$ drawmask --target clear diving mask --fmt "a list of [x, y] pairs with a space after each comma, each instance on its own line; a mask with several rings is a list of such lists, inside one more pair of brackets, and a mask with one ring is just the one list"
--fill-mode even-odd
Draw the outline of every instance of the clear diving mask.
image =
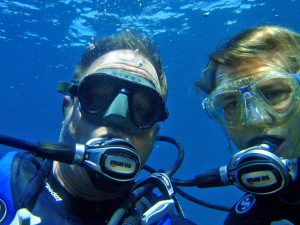
[[221, 83], [208, 97], [204, 99], [202, 106], [210, 116], [223, 126], [230, 127], [244, 126], [255, 123], [259, 124], [263, 123], [272, 125], [276, 125], [287, 118], [297, 109], [300, 95], [300, 87], [299, 89], [300, 78], [300, 74], [291, 74], [284, 71], [273, 70], [266, 73], [262, 73], [245, 77], [227, 82]]

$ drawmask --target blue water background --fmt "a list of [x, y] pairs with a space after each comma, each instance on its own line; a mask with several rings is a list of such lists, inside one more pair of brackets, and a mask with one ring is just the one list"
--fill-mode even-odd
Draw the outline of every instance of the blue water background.
[[[191, 179], [198, 173], [226, 164], [230, 157], [225, 136], [221, 128], [207, 117], [201, 107], [201, 96], [193, 91], [193, 83], [204, 68], [208, 55], [231, 36], [249, 27], [259, 25], [279, 25], [288, 27], [300, 32], [300, 0], [226, 0], [206, 1], [184, 0], [138, 0], [134, 1], [122, 0], [93, 1], [73, 0], [42, 1], [32, 0], [15, 1], [10, 0], [0, 0], [0, 97], [1, 101], [0, 114], [0, 125], [1, 133], [35, 142], [39, 140], [57, 142], [62, 118], [61, 107], [62, 96], [55, 91], [59, 80], [69, 80], [82, 53], [94, 37], [99, 37], [129, 28], [145, 33], [159, 44], [165, 70], [168, 77], [169, 92], [168, 105], [170, 116], [168, 120], [161, 124], [161, 134], [172, 136], [182, 143], [186, 150], [185, 160], [180, 170], [176, 175], [177, 178]], [[184, 188], [192, 195], [206, 201], [230, 206], [243, 194], [234, 187], [208, 189]], [[187, 217], [199, 224], [213, 225], [222, 224], [226, 213], [199, 206], [180, 198]], [[149, 164], [157, 168], [167, 168], [175, 157], [173, 148], [168, 145], [157, 143]], [[10, 148], [0, 146], [1, 155]]]

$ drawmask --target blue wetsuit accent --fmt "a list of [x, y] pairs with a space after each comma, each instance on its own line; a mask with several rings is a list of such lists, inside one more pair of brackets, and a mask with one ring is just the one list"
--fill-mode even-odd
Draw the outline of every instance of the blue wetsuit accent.
[[15, 210], [13, 204], [11, 189], [10, 184], [11, 176], [10, 178], [11, 172], [11, 165], [15, 156], [17, 152], [9, 152], [9, 153], [4, 156], [4, 157], [0, 159], [0, 182], [1, 186], [0, 191], [0, 224], [6, 225], [10, 224], [13, 219], [15, 215]]

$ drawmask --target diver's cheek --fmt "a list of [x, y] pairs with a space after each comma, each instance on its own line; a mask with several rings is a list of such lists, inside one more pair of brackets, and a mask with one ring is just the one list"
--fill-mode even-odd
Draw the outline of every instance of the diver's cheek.
[[288, 121], [286, 123], [281, 125], [280, 128], [283, 134], [285, 140], [284, 140], [286, 148], [282, 149], [280, 156], [286, 158], [290, 159], [299, 157], [300, 155], [300, 108], [299, 106], [299, 110], [295, 112], [294, 116], [290, 117]]
[[82, 116], [82, 115], [76, 106], [73, 106], [72, 108], [65, 112], [65, 116], [62, 127], [61, 131], [60, 140], [63, 142], [71, 144], [77, 143], [81, 143], [83, 144], [88, 140], [92, 138], [93, 138], [93, 132], [96, 128], [85, 120]]
[[75, 135], [75, 131], [76, 131], [74, 120], [76, 118], [74, 109], [74, 105], [73, 107], [69, 107], [69, 108], [65, 110], [64, 115], [64, 119], [63, 119], [61, 128], [59, 140], [61, 143], [72, 144], [76, 141], [74, 139]]
[[228, 136], [240, 151], [241, 150], [244, 148], [245, 144], [251, 135], [250, 135], [248, 130], [234, 129], [228, 129], [224, 132], [226, 132]]
[[[287, 134], [285, 139], [286, 145], [286, 147], [279, 156], [290, 159], [299, 157], [300, 155], [300, 131], [299, 126], [290, 126], [292, 127], [287, 127]], [[300, 121], [299, 123], [296, 124], [300, 124]]]
[[146, 133], [141, 135], [134, 135], [129, 137], [129, 142], [134, 145], [138, 152], [141, 158], [142, 164], [143, 165], [144, 165], [149, 157], [150, 153], [151, 153], [156, 136], [156, 125], [149, 129], [150, 130]]

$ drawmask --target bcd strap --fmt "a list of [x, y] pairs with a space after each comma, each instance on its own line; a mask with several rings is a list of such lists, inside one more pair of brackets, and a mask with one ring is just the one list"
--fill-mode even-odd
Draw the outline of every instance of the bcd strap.
[[12, 193], [14, 205], [16, 210], [23, 208], [27, 208], [30, 212], [32, 210], [39, 194], [43, 187], [43, 181], [48, 175], [52, 167], [52, 161], [46, 160], [35, 156], [27, 152], [21, 152], [16, 155], [12, 166], [11, 175], [11, 181]]
[[147, 183], [152, 183], [154, 187], [157, 187], [167, 198], [171, 198], [174, 196], [175, 192], [170, 179], [165, 173], [156, 172], [154, 173], [153, 173], [148, 177], [139, 183], [137, 184], [135, 188], [145, 185]]

